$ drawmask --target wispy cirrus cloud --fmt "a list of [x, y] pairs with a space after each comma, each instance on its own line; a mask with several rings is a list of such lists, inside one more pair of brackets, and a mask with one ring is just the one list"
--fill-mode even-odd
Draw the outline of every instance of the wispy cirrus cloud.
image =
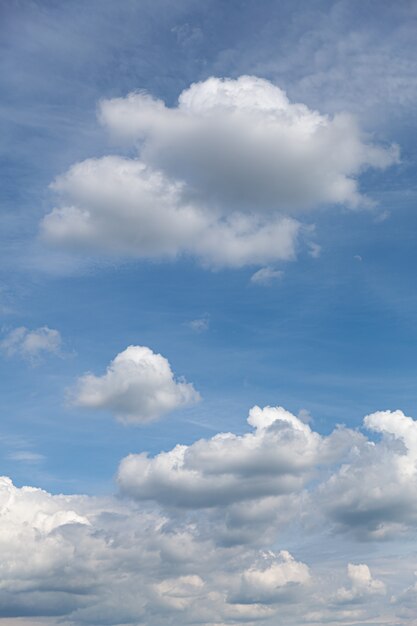
[[61, 335], [59, 331], [45, 326], [32, 330], [23, 326], [14, 329], [7, 333], [0, 343], [0, 348], [6, 356], [10, 357], [17, 356], [29, 361], [34, 362], [49, 354], [58, 356], [62, 355], [61, 349], [62, 343]]

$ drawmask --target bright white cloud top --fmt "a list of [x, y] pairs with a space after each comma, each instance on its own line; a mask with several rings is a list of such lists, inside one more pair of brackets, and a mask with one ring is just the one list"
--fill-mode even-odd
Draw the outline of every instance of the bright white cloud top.
[[359, 192], [357, 176], [368, 168], [384, 169], [398, 161], [398, 148], [375, 145], [360, 131], [353, 117], [343, 113], [330, 117], [311, 110], [305, 105], [291, 102], [280, 88], [266, 80], [251, 76], [242, 76], [236, 80], [213, 78], [192, 85], [180, 94], [177, 107], [171, 108], [146, 93], [133, 93], [124, 98], [101, 101], [99, 117], [102, 123], [115, 139], [137, 147], [138, 158], [113, 155], [77, 163], [51, 185], [60, 198], [60, 204], [42, 220], [42, 233], [47, 240], [77, 249], [137, 257], [173, 257], [183, 254], [194, 256], [206, 265], [238, 267], [250, 264], [261, 265], [294, 258], [301, 224], [293, 215], [325, 205], [342, 205], [355, 208], [371, 203]]
[[[397, 411], [376, 413], [365, 418], [364, 425], [383, 435], [377, 444], [356, 431], [340, 428], [324, 437], [281, 407], [252, 408], [248, 422], [255, 432], [244, 435], [222, 434], [146, 459], [141, 455], [126, 458], [120, 466], [119, 484], [133, 499], [51, 495], [44, 491], [30, 487], [16, 488], [7, 477], [0, 480], [1, 603], [6, 616], [49, 616], [54, 624], [62, 618], [72, 624], [157, 624], [173, 626], [188, 624], [276, 624], [279, 619], [290, 625], [326, 623], [366, 624], [371, 623], [404, 624], [415, 595], [412, 559], [403, 558], [401, 575], [392, 556], [379, 557], [375, 551], [367, 554], [372, 564], [363, 561], [367, 542], [354, 543], [367, 536], [357, 534], [358, 525], [384, 529], [388, 502], [393, 496], [388, 471], [394, 467], [393, 481], [409, 480], [410, 488], [400, 494], [401, 501], [391, 533], [400, 537], [417, 524], [408, 511], [414, 507], [416, 471], [413, 457], [417, 432], [417, 422]], [[345, 517], [343, 529], [335, 525], [334, 510], [326, 505], [338, 495], [353, 507], [353, 515]], [[328, 545], [339, 546], [339, 556], [328, 562], [326, 555], [313, 549], [325, 531]], [[355, 500], [358, 504], [367, 489], [372, 513], [366, 521], [355, 515]], [[308, 548], [301, 559], [286, 548], [295, 524], [299, 553]], [[350, 488], [340, 483], [342, 475], [351, 475]], [[386, 540], [385, 532], [373, 533], [372, 540]], [[359, 552], [363, 555], [359, 561], [345, 555]]]
[[72, 400], [77, 405], [93, 409], [102, 409], [110, 411], [121, 421], [127, 423], [144, 423], [159, 419], [164, 415], [178, 408], [189, 406], [199, 401], [200, 397], [199, 393], [194, 389], [193, 385], [182, 380], [176, 380], [167, 359], [161, 355], [154, 353], [149, 347], [132, 345], [116, 356], [111, 362], [104, 375], [99, 376], [89, 373], [81, 377], [72, 393]]

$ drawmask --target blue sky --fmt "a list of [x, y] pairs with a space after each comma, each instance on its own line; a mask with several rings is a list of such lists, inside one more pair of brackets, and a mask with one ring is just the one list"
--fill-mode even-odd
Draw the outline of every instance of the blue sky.
[[[51, 2], [5, 2], [1, 8], [1, 244], [0, 309], [2, 320], [0, 457], [3, 471], [18, 488], [28, 484], [46, 490], [52, 499], [62, 493], [120, 499], [120, 494], [133, 497], [135, 520], [144, 499], [164, 508], [166, 501], [155, 486], [155, 495], [146, 499], [117, 467], [130, 454], [157, 454], [227, 431], [239, 436], [252, 431], [246, 420], [250, 407], [283, 406], [324, 439], [343, 423], [350, 433], [361, 433], [364, 415], [399, 409], [409, 416], [417, 416], [416, 315], [416, 106], [417, 102], [416, 3], [404, 0], [237, 1], [147, 0]], [[132, 424], [122, 423], [116, 406], [133, 403], [118, 387], [111, 399], [85, 400], [80, 390], [87, 371], [98, 381], [114, 358], [130, 346], [146, 346], [169, 361], [175, 386], [185, 381], [201, 394], [201, 401], [177, 400], [151, 420], [138, 407]], [[336, 619], [360, 626], [375, 618], [388, 625], [413, 624], [408, 563], [401, 590], [390, 590], [399, 607], [397, 614], [377, 613], [373, 603], [383, 592], [362, 570], [349, 570], [350, 592], [343, 581], [327, 604], [363, 602], [363, 613], [323, 614], [309, 605], [301, 623], [314, 624]], [[317, 113], [325, 134], [299, 164], [292, 127], [277, 129], [283, 148], [269, 143], [258, 99], [279, 98], [286, 92], [285, 114], [308, 125]], [[402, 529], [385, 550], [336, 541], [330, 523], [320, 544], [336, 560], [352, 553], [383, 554], [376, 567], [385, 572], [404, 550], [401, 535], [415, 528], [414, 513], [405, 519], [389, 514]], [[131, 612], [126, 618], [115, 605], [106, 623], [197, 623], [193, 610], [178, 622], [168, 602], [168, 614]], [[277, 228], [279, 244], [268, 238], [250, 253], [240, 251], [235, 217], [250, 221], [249, 238], [259, 228]], [[39, 624], [56, 624], [55, 599], [48, 596], [46, 603], [31, 609], [8, 599], [5, 618], [41, 617]], [[270, 613], [240, 616], [209, 607], [202, 623], [274, 623]], [[228, 594], [232, 606], [264, 606], [249, 593], [251, 575], [242, 573], [242, 588]], [[64, 617], [71, 623], [104, 623], [98, 612], [69, 604]], [[143, 174], [136, 170], [119, 185], [117, 175], [143, 161], [146, 180], [143, 205], [134, 186]], [[314, 554], [315, 529], [304, 529], [299, 558]], [[81, 214], [67, 213], [69, 207], [88, 212], [92, 227], [86, 236], [77, 230]], [[389, 433], [398, 441], [402, 437], [378, 426], [366, 434], [369, 445]], [[297, 551], [297, 542], [286, 529], [287, 548], [273, 540], [268, 549]], [[187, 220], [169, 225], [171, 201]], [[9, 343], [21, 327], [34, 343]], [[45, 345], [37, 343], [45, 328], [59, 332], [57, 345], [48, 334]], [[349, 533], [372, 546], [368, 536], [352, 523]], [[254, 150], [246, 162], [241, 146], [253, 141]], [[104, 191], [96, 185], [89, 163], [97, 167]], [[236, 98], [237, 121], [229, 115], [229, 98]], [[341, 181], [353, 181], [353, 189], [334, 190]], [[259, 143], [250, 135], [252, 122], [261, 131]], [[336, 171], [332, 166], [345, 150], [349, 154]], [[323, 511], [332, 497], [331, 487], [321, 486], [326, 495]], [[183, 235], [194, 219], [197, 235]], [[305, 584], [301, 568], [292, 582]], [[337, 524], [349, 525], [340, 508]], [[212, 126], [204, 127], [207, 106]], [[180, 514], [170, 509], [173, 526]], [[264, 607], [276, 606], [268, 595]], [[276, 566], [287, 568], [286, 556]], [[297, 228], [296, 236], [282, 229]], [[222, 85], [229, 89], [223, 102]]]

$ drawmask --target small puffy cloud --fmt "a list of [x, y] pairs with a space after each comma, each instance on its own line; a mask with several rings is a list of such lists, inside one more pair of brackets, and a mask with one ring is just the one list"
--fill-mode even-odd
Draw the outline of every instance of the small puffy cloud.
[[60, 355], [62, 340], [59, 331], [45, 326], [34, 330], [30, 330], [23, 326], [10, 331], [0, 343], [0, 347], [5, 354], [10, 357], [15, 355], [30, 361], [35, 361], [46, 354]]
[[351, 587], [347, 588], [343, 587], [338, 590], [335, 597], [336, 602], [343, 604], [366, 602], [371, 596], [386, 595], [386, 590], [385, 584], [379, 580], [373, 579], [369, 567], [365, 564], [359, 564], [357, 565], [349, 563], [347, 569], [348, 577], [351, 582]]
[[[176, 107], [170, 108], [147, 93], [135, 92], [126, 97], [101, 101], [99, 119], [114, 137], [138, 148], [137, 159], [111, 155], [77, 163], [51, 184], [59, 199], [58, 205], [43, 219], [41, 227], [44, 238], [55, 244], [89, 252], [127, 256], [172, 258], [185, 254], [196, 258], [204, 265], [212, 267], [240, 267], [246, 265], [265, 265], [294, 258], [301, 224], [293, 215], [323, 205], [340, 204], [355, 207], [370, 203], [359, 191], [358, 176], [368, 168], [385, 168], [398, 161], [398, 149], [371, 144], [359, 130], [353, 118], [345, 114], [329, 117], [298, 103], [291, 103], [283, 91], [268, 81], [252, 76], [242, 76], [236, 80], [213, 78], [192, 85], [181, 93]], [[312, 246], [313, 256], [319, 248]]]
[[379, 442], [368, 441], [366, 445], [358, 447], [349, 462], [343, 464], [319, 490], [323, 508], [342, 530], [350, 530], [363, 538], [377, 540], [400, 534], [417, 525], [417, 504], [415, 496], [417, 488], [417, 422], [398, 410], [377, 412], [365, 417], [364, 424], [367, 429], [382, 436]]
[[289, 552], [281, 551], [277, 556], [271, 551], [262, 562], [250, 567], [242, 573], [239, 590], [230, 598], [230, 602], [242, 604], [255, 604], [259, 603], [270, 604], [286, 601], [294, 600], [298, 591], [297, 587], [305, 585], [310, 581], [310, 574], [308, 566], [295, 560]]
[[105, 374], [101, 376], [88, 373], [81, 377], [72, 393], [72, 400], [77, 405], [93, 409], [104, 409], [112, 412], [121, 422], [138, 424], [153, 421], [176, 409], [194, 404], [199, 401], [200, 397], [198, 393], [191, 384], [181, 380], [176, 380], [167, 359], [144, 346], [130, 346], [112, 360]]
[[284, 273], [280, 270], [277, 270], [271, 267], [265, 267], [260, 269], [251, 276], [250, 282], [254, 284], [259, 285], [268, 286], [273, 282], [277, 280], [281, 279]]

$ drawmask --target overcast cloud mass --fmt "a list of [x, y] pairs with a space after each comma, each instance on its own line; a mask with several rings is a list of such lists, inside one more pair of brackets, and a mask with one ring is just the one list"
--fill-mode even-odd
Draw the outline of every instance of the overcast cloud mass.
[[1, 164], [0, 245], [0, 626], [417, 626], [417, 521], [416, 210], [417, 9], [413, 0], [267, 0], [260, 2], [206, 0], [76, 0], [72, 1], [11, 0], [0, 7]]

